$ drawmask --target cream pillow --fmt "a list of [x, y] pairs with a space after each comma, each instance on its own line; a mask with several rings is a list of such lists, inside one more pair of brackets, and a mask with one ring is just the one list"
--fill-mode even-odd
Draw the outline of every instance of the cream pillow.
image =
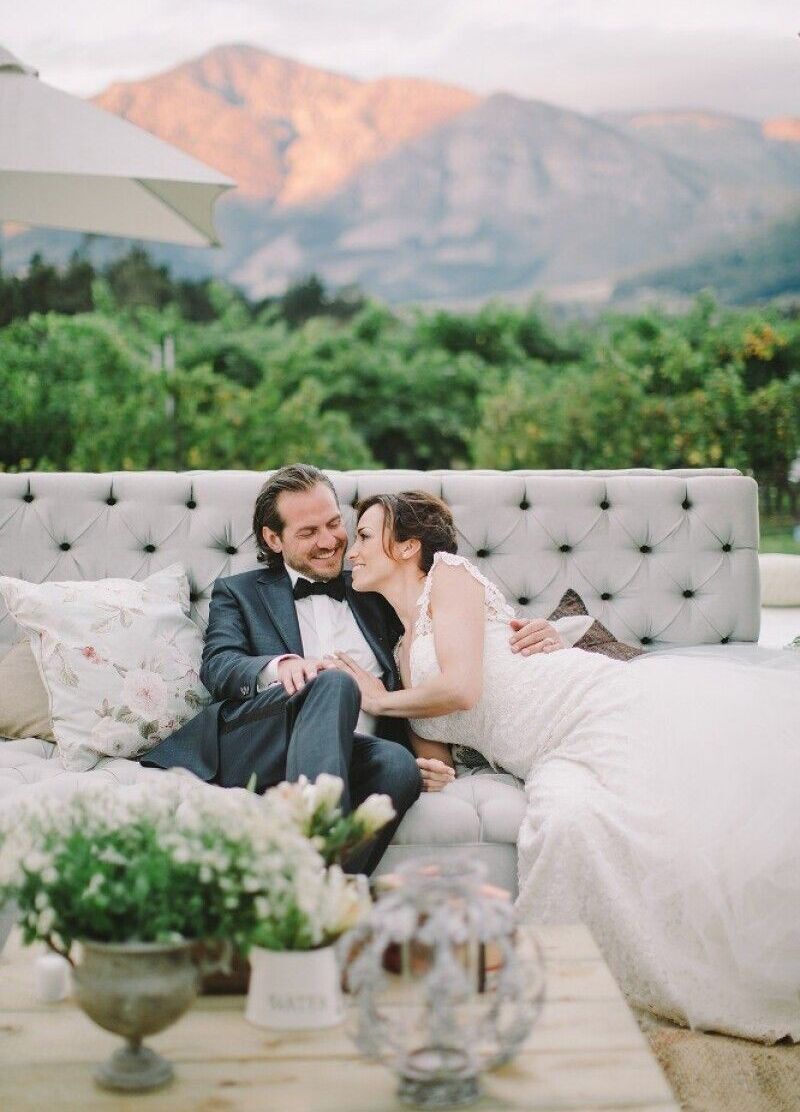
[[54, 734], [65, 768], [77, 771], [91, 769], [101, 756], [137, 758], [192, 717], [209, 698], [198, 677], [202, 648], [201, 630], [189, 619], [189, 588], [183, 568], [176, 564], [139, 582], [121, 579], [36, 584], [0, 576], [0, 592], [12, 616], [30, 636], [32, 652], [49, 692]]
[[12, 647], [0, 662], [0, 740], [32, 737], [53, 742], [55, 738], [53, 734], [48, 692], [43, 682], [29, 642], [22, 641]]
[[759, 564], [761, 584], [761, 605], [768, 607], [793, 607], [800, 606], [800, 555], [777, 553], [768, 553], [759, 555]]

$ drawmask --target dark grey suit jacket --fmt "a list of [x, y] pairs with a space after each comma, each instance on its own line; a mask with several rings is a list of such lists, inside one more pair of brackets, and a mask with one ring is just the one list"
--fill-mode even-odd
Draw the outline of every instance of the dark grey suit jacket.
[[[144, 765], [166, 768], [185, 767], [206, 781], [215, 780], [227, 786], [245, 786], [251, 772], [256, 770], [259, 783], [274, 784], [284, 779], [288, 728], [285, 698], [279, 697], [282, 692], [271, 689], [270, 707], [253, 719], [252, 737], [243, 738], [240, 728], [235, 734], [228, 730], [221, 709], [229, 710], [255, 698], [258, 675], [273, 658], [289, 652], [302, 655], [303, 649], [290, 577], [282, 568], [257, 570], [216, 580], [212, 594], [200, 675], [214, 700], [189, 722], [141, 758]], [[394, 611], [380, 595], [353, 591], [350, 572], [345, 572], [346, 597], [352, 612], [383, 671], [382, 680], [389, 691], [401, 686], [392, 650], [403, 629]], [[378, 721], [376, 735], [409, 745], [406, 720], [387, 717]], [[222, 751], [227, 744], [236, 745], [236, 753]]]

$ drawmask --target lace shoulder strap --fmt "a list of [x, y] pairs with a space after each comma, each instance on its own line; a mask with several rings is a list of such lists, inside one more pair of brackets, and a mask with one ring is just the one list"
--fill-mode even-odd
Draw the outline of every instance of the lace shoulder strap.
[[432, 629], [432, 620], [430, 612], [430, 596], [434, 571], [440, 563], [463, 567], [485, 588], [485, 602], [487, 613], [491, 618], [509, 620], [515, 616], [514, 610], [509, 606], [497, 585], [482, 574], [476, 566], [463, 556], [442, 551], [435, 552], [433, 565], [427, 575], [425, 584], [418, 603], [419, 609], [415, 629], [415, 635], [430, 633]]

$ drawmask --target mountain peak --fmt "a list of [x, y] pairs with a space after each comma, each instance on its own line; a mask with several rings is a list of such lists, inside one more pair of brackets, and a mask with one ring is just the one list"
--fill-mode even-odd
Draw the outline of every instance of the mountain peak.
[[774, 141], [787, 142], [800, 142], [800, 117], [780, 117], [765, 120], [762, 126], [762, 131], [765, 137]]
[[170, 70], [141, 81], [114, 84], [94, 99], [97, 103], [228, 174], [237, 182], [239, 199], [266, 200], [284, 206], [305, 203], [323, 197], [347, 181], [363, 165], [388, 154], [400, 144], [427, 131], [472, 106], [478, 98], [472, 92], [431, 81], [397, 78], [364, 81], [310, 66], [247, 44], [223, 44]]

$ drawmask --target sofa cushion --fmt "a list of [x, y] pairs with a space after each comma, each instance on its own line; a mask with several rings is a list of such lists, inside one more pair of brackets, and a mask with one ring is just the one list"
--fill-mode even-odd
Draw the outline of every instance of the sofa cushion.
[[37, 737], [50, 741], [54, 741], [48, 691], [43, 682], [29, 642], [25, 640], [14, 645], [0, 662], [0, 739]]
[[176, 564], [141, 581], [117, 579], [38, 584], [0, 576], [0, 591], [12, 615], [31, 637], [31, 647], [49, 692], [53, 718], [53, 729], [65, 767], [77, 772], [93, 768], [101, 755], [137, 757], [191, 718], [209, 696], [198, 679], [203, 637], [188, 615], [189, 589], [182, 567]]
[[509, 774], [489, 772], [461, 775], [441, 792], [424, 792], [404, 817], [394, 838], [394, 843], [402, 845], [442, 845], [487, 842], [515, 844], [525, 808], [525, 796], [518, 781]]

